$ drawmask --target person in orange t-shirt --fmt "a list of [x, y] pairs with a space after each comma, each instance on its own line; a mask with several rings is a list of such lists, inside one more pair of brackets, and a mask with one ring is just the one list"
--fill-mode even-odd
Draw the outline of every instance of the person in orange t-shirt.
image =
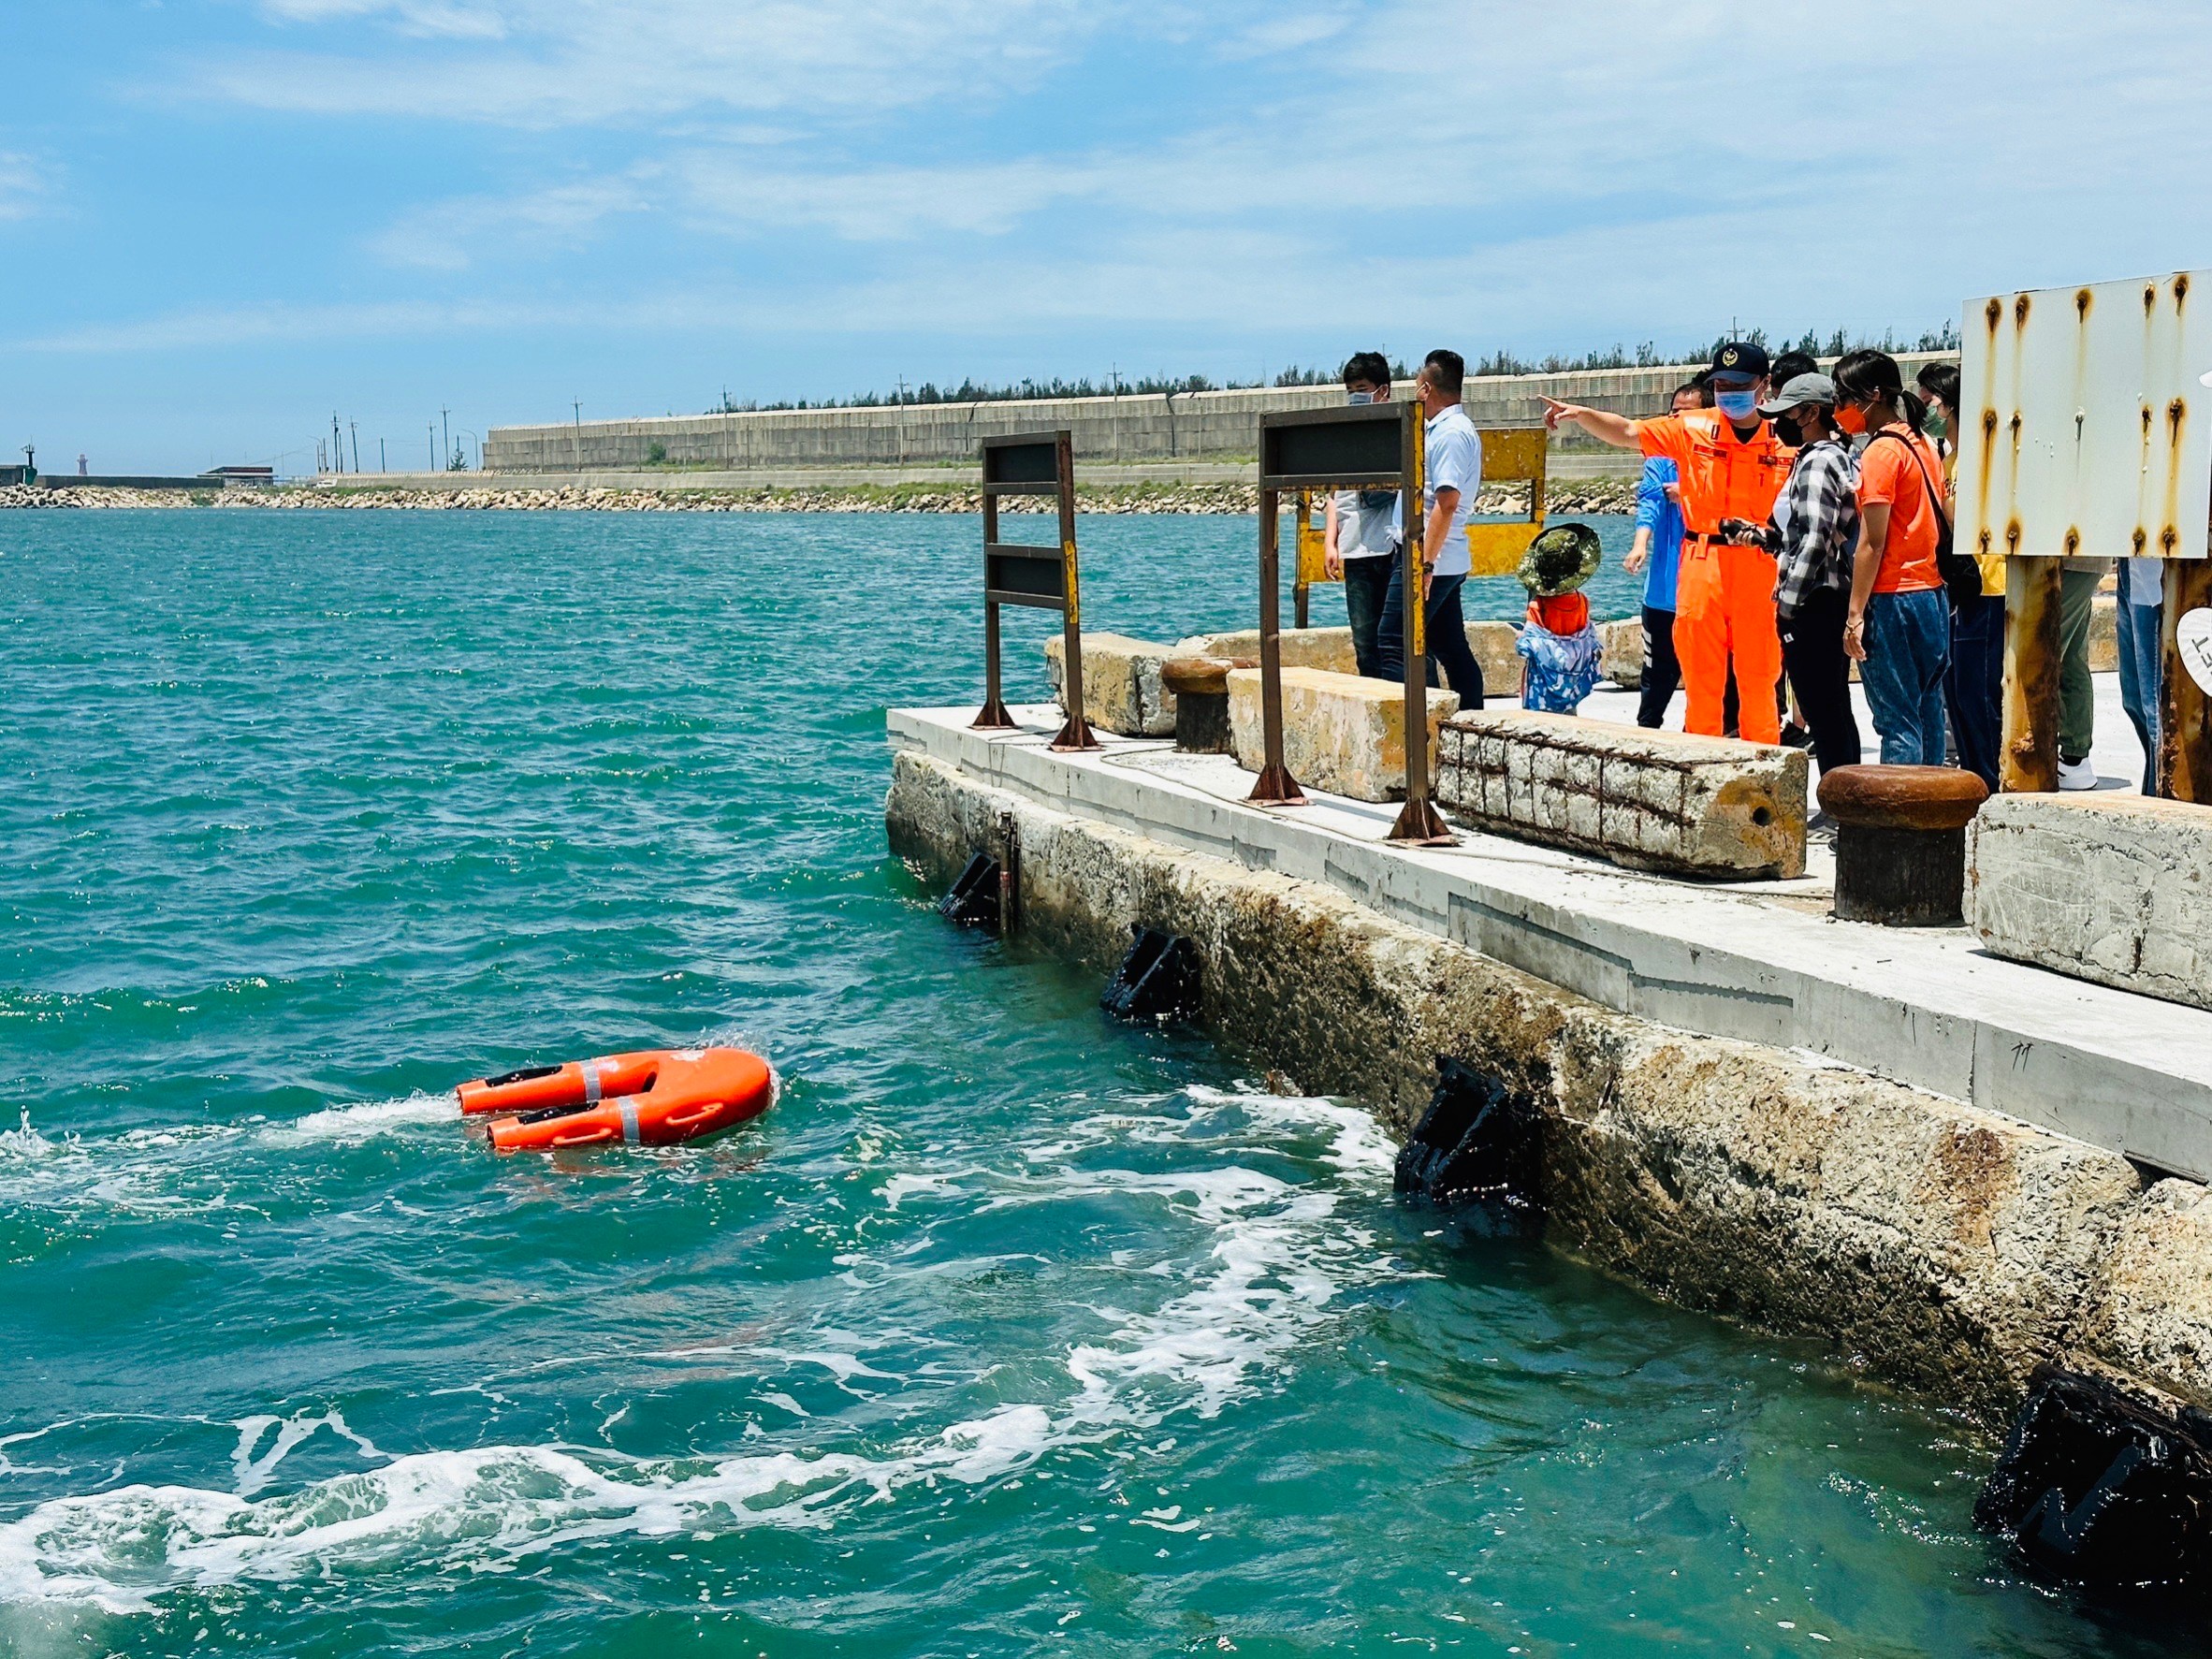
[[1749, 740], [1775, 745], [1782, 737], [1776, 693], [1783, 662], [1774, 604], [1775, 560], [1763, 547], [1730, 542], [1720, 531], [1724, 518], [1765, 524], [1790, 473], [1795, 452], [1756, 412], [1769, 369], [1766, 351], [1754, 342], [1725, 343], [1715, 355], [1711, 376], [1716, 408], [1643, 420], [1546, 399], [1549, 429], [1569, 420], [1608, 444], [1676, 460], [1685, 532], [1679, 569], [1674, 642], [1687, 695], [1686, 732], [1717, 736], [1724, 732], [1724, 696], [1732, 661], [1739, 697], [1739, 734]]
[[1857, 662], [1885, 764], [1945, 764], [1945, 734], [1943, 683], [1950, 654], [1950, 608], [1938, 561], [1943, 461], [1934, 445], [1921, 431], [1926, 405], [1905, 390], [1896, 359], [1882, 352], [1864, 350], [1846, 355], [1836, 366], [1837, 422], [1848, 434], [1872, 433], [1859, 461], [1858, 501], [1862, 526], [1845, 627], [1844, 652]]

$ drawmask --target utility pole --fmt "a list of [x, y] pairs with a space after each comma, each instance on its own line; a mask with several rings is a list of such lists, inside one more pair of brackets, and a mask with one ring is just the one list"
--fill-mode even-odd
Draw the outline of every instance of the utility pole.
[[430, 470], [434, 474], [438, 470], [436, 456], [437, 441], [437, 430], [434, 423], [428, 426], [428, 446], [430, 452]]
[[357, 474], [360, 473], [357, 435], [357, 423], [349, 421], [348, 426], [352, 445], [354, 470]]
[[897, 392], [897, 408], [895, 414], [895, 424], [897, 463], [903, 467], [905, 459], [905, 441], [903, 410], [907, 400], [908, 385], [902, 373], [895, 382]]
[[450, 408], [441, 407], [441, 430], [443, 442], [441, 452], [441, 471], [449, 469], [451, 460], [451, 454], [449, 418]]
[[580, 399], [574, 401], [575, 417], [573, 459], [575, 472], [581, 473], [580, 409]]
[[333, 471], [342, 474], [344, 471], [344, 455], [343, 441], [339, 418], [334, 411], [331, 423], [331, 447], [335, 463]]
[[388, 472], [388, 468], [386, 456], [385, 442], [381, 437], [378, 441], [380, 463], [379, 471], [381, 474]]

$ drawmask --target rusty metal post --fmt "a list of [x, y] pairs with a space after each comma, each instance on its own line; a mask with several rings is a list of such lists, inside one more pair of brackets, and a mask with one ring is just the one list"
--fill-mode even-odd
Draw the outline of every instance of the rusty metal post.
[[1304, 543], [1311, 522], [1313, 496], [1310, 491], [1301, 490], [1296, 495], [1297, 514], [1293, 547], [1294, 579], [1293, 583], [1294, 626], [1301, 631], [1310, 627], [1310, 589], [1304, 563]]
[[1425, 413], [1417, 402], [1406, 405], [1402, 429], [1404, 603], [1402, 630], [1405, 668], [1404, 706], [1406, 789], [1404, 804], [1387, 839], [1426, 845], [1457, 844], [1429, 799], [1426, 694], [1427, 685], [1426, 613], [1428, 560], [1425, 555]]
[[1289, 806], [1304, 804], [1305, 797], [1285, 764], [1279, 629], [1280, 570], [1278, 491], [1263, 483], [1259, 493], [1260, 618], [1259, 631], [1260, 680], [1263, 741], [1263, 765], [1248, 801], [1259, 805]]
[[1063, 568], [1064, 662], [1063, 675], [1067, 721], [1050, 748], [1058, 752], [1094, 751], [1101, 748], [1087, 723], [1083, 681], [1078, 558], [1075, 527], [1075, 502], [1070, 429], [1060, 429], [1055, 443], [1059, 540]]
[[2157, 771], [2160, 793], [2173, 799], [2212, 806], [2212, 700], [2185, 666], [2178, 633], [2181, 619], [2192, 611], [2212, 607], [2212, 560], [2169, 560], [2165, 565], [2161, 633], [2161, 687], [2160, 700], [2160, 749]]
[[983, 730], [1011, 730], [1016, 727], [1002, 700], [999, 604], [988, 596], [988, 549], [997, 541], [998, 520], [997, 498], [987, 486], [982, 495], [982, 538], [986, 552], [986, 597], [984, 606], [984, 647], [986, 662], [986, 700], [969, 729]]
[[2049, 793], [2058, 789], [2059, 697], [2061, 558], [2016, 555], [2007, 559], [2003, 720], [1999, 785], [2003, 793]]

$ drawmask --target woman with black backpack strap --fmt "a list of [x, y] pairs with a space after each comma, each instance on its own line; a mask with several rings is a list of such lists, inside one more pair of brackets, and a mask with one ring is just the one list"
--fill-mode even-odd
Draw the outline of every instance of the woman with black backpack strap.
[[[1942, 457], [1921, 430], [1926, 406], [1904, 389], [1899, 366], [1885, 353], [1863, 350], [1844, 356], [1832, 372], [1837, 390], [1836, 422], [1845, 432], [1872, 434], [1859, 459], [1858, 501], [1861, 527], [1844, 632], [1844, 652], [1861, 664], [1860, 675], [1885, 764], [1945, 764], [1943, 678], [1950, 653], [1950, 605], [1940, 554], [1949, 553], [1949, 519], [1943, 502]], [[1953, 558], [1978, 585], [1979, 574], [1971, 561]]]

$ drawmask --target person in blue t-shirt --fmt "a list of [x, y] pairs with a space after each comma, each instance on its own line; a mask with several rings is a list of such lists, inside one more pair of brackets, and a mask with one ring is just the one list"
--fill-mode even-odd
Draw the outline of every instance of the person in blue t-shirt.
[[[1681, 682], [1681, 669], [1673, 646], [1678, 567], [1685, 526], [1679, 500], [1679, 471], [1674, 459], [1654, 456], [1645, 461], [1637, 488], [1634, 544], [1623, 565], [1626, 572], [1646, 571], [1641, 616], [1644, 648], [1637, 724], [1653, 730], [1662, 726], [1670, 702]], [[1670, 413], [1680, 415], [1712, 406], [1710, 388], [1700, 380], [1679, 386], [1672, 395]]]

